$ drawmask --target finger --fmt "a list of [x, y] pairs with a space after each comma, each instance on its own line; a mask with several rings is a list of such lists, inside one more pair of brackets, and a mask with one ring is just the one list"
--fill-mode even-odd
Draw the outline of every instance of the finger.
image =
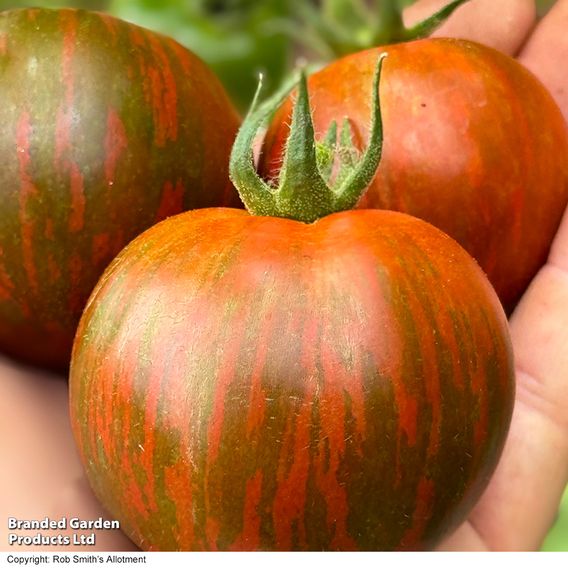
[[[553, 246], [548, 263], [536, 276], [510, 321], [517, 369], [517, 398], [511, 428], [503, 456], [488, 489], [470, 519], [471, 525], [490, 549], [523, 550], [539, 549], [556, 516], [559, 502], [568, 479], [568, 355], [568, 238], [568, 211]], [[461, 529], [460, 537], [464, 536], [466, 529]]]
[[435, 550], [440, 551], [461, 552], [466, 551], [470, 552], [479, 551], [488, 551], [488, 547], [482, 538], [468, 520], [462, 525], [452, 534], [441, 543]]
[[[535, 0], [471, 0], [456, 10], [448, 20], [434, 32], [433, 37], [457, 37], [479, 42], [499, 50], [509, 55], [514, 55], [518, 52], [534, 25], [536, 16]], [[424, 19], [447, 4], [450, 0], [420, 0], [407, 8], [404, 14], [405, 24], [410, 25]]]
[[564, 115], [568, 120], [568, 73], [566, 69], [566, 62], [568, 58], [568, 0], [558, 0], [551, 10], [539, 24], [520, 54], [519, 60], [534, 73], [540, 79], [553, 95], [561, 108]]

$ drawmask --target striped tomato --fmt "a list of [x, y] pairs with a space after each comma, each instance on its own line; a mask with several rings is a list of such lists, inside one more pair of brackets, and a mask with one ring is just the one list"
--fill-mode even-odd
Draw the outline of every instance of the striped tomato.
[[301, 84], [280, 187], [268, 189], [255, 174], [250, 147], [258, 125], [273, 103], [253, 109], [234, 145], [231, 176], [251, 212], [219, 208], [186, 212], [157, 224], [128, 245], [105, 272], [86, 307], [74, 345], [70, 379], [71, 421], [82, 459], [94, 491], [136, 544], [147, 550], [357, 550], [429, 548], [465, 518], [488, 481], [503, 446], [511, 414], [513, 395], [512, 356], [506, 318], [495, 292], [476, 263], [455, 241], [429, 224], [401, 213], [374, 210], [338, 211], [357, 198], [371, 180], [380, 157], [381, 133], [377, 104], [369, 147], [358, 164], [340, 164], [339, 185], [329, 186], [316, 163], [305, 83]]
[[0, 13], [0, 181], [0, 349], [38, 364], [59, 367], [68, 366], [73, 335], [84, 304], [106, 265], [126, 243], [153, 223], [186, 209], [218, 205], [236, 205], [240, 200], [228, 180], [228, 158], [239, 120], [218, 80], [197, 57], [172, 40], [106, 15], [77, 10], [30, 9]]
[[[382, 162], [370, 187], [358, 207], [398, 210], [421, 218], [433, 224], [454, 238], [480, 263], [508, 311], [512, 309], [536, 272], [544, 262], [568, 200], [568, 133], [562, 114], [546, 89], [530, 72], [514, 60], [492, 49], [468, 41], [449, 39], [428, 39], [388, 46], [389, 66], [385, 73], [382, 98], [385, 127], [385, 141]], [[369, 137], [367, 125], [371, 110], [366, 95], [371, 83], [374, 62], [382, 47], [339, 59], [311, 76], [309, 82], [316, 132], [325, 133], [331, 121], [349, 116], [357, 144], [363, 144]], [[280, 168], [291, 110], [291, 99], [277, 113], [267, 133], [259, 168], [265, 178], [273, 178]]]

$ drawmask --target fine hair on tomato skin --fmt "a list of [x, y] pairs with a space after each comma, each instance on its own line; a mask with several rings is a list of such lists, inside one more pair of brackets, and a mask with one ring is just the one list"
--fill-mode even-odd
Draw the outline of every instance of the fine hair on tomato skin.
[[513, 360], [506, 318], [493, 289], [475, 262], [449, 237], [428, 224], [404, 214], [373, 210], [346, 211], [306, 224], [287, 219], [254, 216], [230, 209], [206, 209], [172, 217], [139, 236], [118, 256], [97, 287], [82, 318], [74, 349], [70, 381], [71, 420], [79, 449], [93, 490], [137, 545], [150, 550], [387, 550], [431, 548], [466, 517], [490, 478], [506, 436], [514, 399]]

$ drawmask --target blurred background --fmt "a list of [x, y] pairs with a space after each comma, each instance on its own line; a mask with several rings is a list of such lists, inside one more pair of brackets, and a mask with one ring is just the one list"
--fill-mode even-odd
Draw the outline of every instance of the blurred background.
[[[267, 86], [272, 89], [278, 86], [289, 72], [298, 56], [308, 53], [311, 61], [323, 62], [341, 54], [386, 42], [389, 38], [379, 19], [366, 11], [363, 0], [249, 0], [70, 0], [66, 1], [46, 0], [0, 0], [0, 10], [32, 6], [57, 7], [72, 7], [105, 11], [118, 17], [171, 36], [202, 57], [219, 76], [240, 110], [244, 112], [253, 97], [259, 71], [265, 73]], [[568, 551], [568, 491], [566, 491], [557, 520], [544, 545], [543, 551]], [[557, 0], [537, 0], [539, 15], [543, 16]], [[401, 7], [411, 4], [413, 0], [398, 0]], [[323, 18], [316, 15], [319, 10]]]
[[[392, 14], [382, 14], [380, 19], [376, 17], [377, 10], [366, 9], [365, 0], [64, 0], [0, 0], [0, 10], [31, 6], [60, 7], [64, 6], [106, 11], [118, 17], [171, 36], [203, 58], [221, 79], [241, 112], [246, 110], [254, 92], [259, 72], [265, 72], [266, 87], [270, 90], [275, 88], [282, 82], [298, 55], [308, 53], [311, 61], [325, 62], [341, 54], [388, 42], [390, 36], [381, 23], [388, 19], [387, 27], [393, 28]], [[540, 13], [544, 14], [556, 0], [536, 0]], [[396, 0], [401, 7], [412, 4], [413, 0]], [[380, 5], [380, 0], [366, 3]]]

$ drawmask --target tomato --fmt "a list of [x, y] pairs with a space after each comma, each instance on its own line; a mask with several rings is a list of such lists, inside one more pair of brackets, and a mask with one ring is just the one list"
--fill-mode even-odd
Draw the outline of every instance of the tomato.
[[[398, 210], [421, 218], [433, 224], [457, 240], [479, 263], [496, 289], [507, 311], [511, 310], [537, 271], [544, 263], [568, 200], [568, 136], [565, 122], [559, 109], [542, 84], [518, 62], [494, 50], [468, 41], [452, 39], [427, 39], [359, 52], [337, 60], [308, 78], [316, 133], [323, 137], [331, 121], [349, 117], [355, 141], [362, 147], [368, 139], [368, 123], [371, 110], [368, 95], [377, 54], [385, 50], [389, 55], [381, 92], [385, 134], [382, 160], [372, 184], [359, 203], [359, 207]], [[266, 179], [274, 178], [279, 171], [292, 107], [290, 98], [276, 114], [265, 138], [259, 169]]]
[[475, 261], [448, 236], [423, 221], [401, 213], [375, 210], [346, 210], [371, 181], [380, 158], [381, 132], [375, 84], [370, 146], [357, 164], [341, 159], [338, 185], [333, 184], [316, 158], [304, 80], [299, 94], [278, 188], [265, 185], [254, 173], [251, 145], [261, 122], [275, 101], [254, 108], [235, 141], [231, 164], [232, 177], [250, 212], [213, 207], [174, 216], [149, 229], [128, 245], [105, 271], [84, 312], [74, 345], [70, 379], [71, 422], [85, 468], [95, 493], [135, 543], [147, 550], [382, 550], [428, 548], [463, 521], [487, 483], [500, 455], [510, 420], [514, 393], [512, 352], [505, 314], [493, 289]]
[[196, 56], [168, 38], [102, 14], [78, 10], [27, 9], [3, 12], [0, 16], [0, 155], [2, 161], [0, 171], [0, 350], [35, 364], [59, 368], [67, 367], [76, 326], [88, 297], [107, 264], [133, 237], [165, 217], [192, 208], [220, 205], [237, 206], [241, 202], [228, 179], [229, 152], [240, 121], [218, 80]]
[[508, 426], [512, 404], [512, 363], [505, 316], [490, 285], [473, 260], [450, 238], [421, 221], [399, 213], [369, 210], [338, 213], [309, 224], [226, 209], [206, 209], [175, 216], [150, 229], [126, 248], [103, 276], [82, 318], [70, 373], [72, 424], [86, 470], [96, 494], [136, 544], [148, 550], [378, 550], [429, 548], [464, 519], [486, 484], [498, 458]]

